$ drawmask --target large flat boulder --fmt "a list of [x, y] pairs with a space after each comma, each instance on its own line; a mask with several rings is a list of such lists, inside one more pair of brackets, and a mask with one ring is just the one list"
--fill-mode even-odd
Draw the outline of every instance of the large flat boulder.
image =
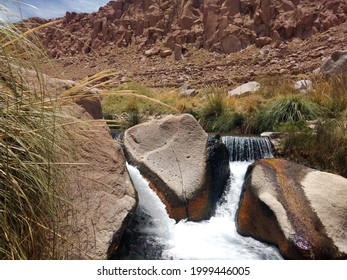
[[347, 50], [343, 51], [344, 50], [340, 50], [338, 51], [334, 51], [327, 60], [323, 63], [322, 67], [322, 71], [323, 75], [328, 76], [337, 75], [342, 74], [347, 72]]
[[62, 220], [60, 232], [64, 239], [60, 240], [59, 247], [63, 254], [62, 259], [108, 259], [119, 245], [122, 234], [130, 222], [137, 205], [137, 195], [127, 172], [124, 155], [119, 144], [111, 138], [110, 131], [104, 121], [95, 122], [90, 115], [81, 106], [73, 105], [64, 112], [68, 116], [70, 125], [66, 125], [66, 133], [64, 141], [72, 141], [76, 147], [74, 154], [68, 155], [67, 161], [75, 164], [66, 164], [67, 186], [66, 194], [68, 202], [65, 206], [66, 218]]
[[238, 230], [240, 234], [278, 245], [283, 256], [290, 259], [326, 259], [347, 258], [347, 179], [340, 176], [315, 170], [282, 159], [262, 159], [255, 163], [248, 171], [242, 193], [237, 218]]
[[[214, 142], [213, 147], [209, 149], [208, 135], [194, 118], [194, 117], [188, 114], [178, 116], [168, 116], [160, 120], [156, 120], [135, 126], [127, 130], [124, 136], [124, 144], [126, 153], [129, 161], [138, 167], [143, 176], [147, 178], [151, 183], [151, 187], [155, 190], [166, 206], [170, 217], [178, 220], [188, 218], [192, 220], [200, 220], [208, 217], [211, 212], [212, 205], [215, 201], [222, 193], [226, 182], [229, 176], [229, 169], [224, 168], [216, 169], [221, 172], [220, 177], [220, 182], [213, 181], [212, 178], [215, 169], [210, 167], [217, 162], [228, 165], [228, 152], [221, 142]], [[215, 160], [220, 156], [221, 160]]]

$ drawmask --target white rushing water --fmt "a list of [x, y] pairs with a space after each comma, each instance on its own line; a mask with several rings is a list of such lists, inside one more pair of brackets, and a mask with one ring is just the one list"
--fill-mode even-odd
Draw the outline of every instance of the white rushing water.
[[139, 206], [141, 210], [151, 217], [151, 222], [145, 224], [141, 231], [151, 237], [152, 242], [157, 242], [160, 246], [162, 251], [161, 256], [162, 259], [216, 259], [225, 260], [229, 259], [240, 260], [244, 259], [248, 260], [253, 259], [282, 259], [277, 249], [273, 247], [250, 238], [239, 235], [236, 230], [235, 218], [244, 177], [250, 162], [230, 162], [230, 167], [231, 173], [230, 184], [217, 207], [215, 215], [208, 220], [200, 222], [182, 221], [178, 223], [169, 218], [164, 205], [154, 191], [149, 187], [148, 183], [141, 175], [137, 168], [127, 165], [131, 177], [138, 192], [139, 198]]

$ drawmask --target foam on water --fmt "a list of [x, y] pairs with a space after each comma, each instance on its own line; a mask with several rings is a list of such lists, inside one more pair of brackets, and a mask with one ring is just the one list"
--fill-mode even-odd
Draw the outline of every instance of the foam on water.
[[182, 221], [178, 223], [169, 218], [164, 205], [156, 194], [149, 186], [147, 181], [142, 177], [140, 173], [135, 167], [128, 165], [128, 169], [139, 195], [139, 206], [151, 219], [151, 223], [144, 223], [143, 227], [141, 231], [146, 233], [150, 238], [151, 242], [158, 242], [162, 259], [234, 259], [238, 260], [245, 259], [281, 259], [279, 252], [275, 247], [262, 243], [251, 238], [244, 237], [238, 234], [236, 230], [235, 218], [242, 186], [245, 174], [250, 162], [230, 162], [230, 171], [231, 169], [230, 183], [225, 193], [217, 207], [214, 216], [209, 220], [200, 222]]

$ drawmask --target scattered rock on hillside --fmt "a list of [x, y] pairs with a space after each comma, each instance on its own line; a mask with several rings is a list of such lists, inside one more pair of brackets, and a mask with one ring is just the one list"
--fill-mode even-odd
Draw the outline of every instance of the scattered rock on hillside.
[[68, 166], [66, 172], [69, 184], [67, 194], [70, 203], [66, 206], [68, 215], [67, 220], [68, 224], [63, 230], [65, 238], [58, 247], [69, 247], [68, 253], [63, 258], [72, 259], [107, 259], [118, 246], [123, 232], [131, 220], [131, 216], [137, 206], [137, 195], [132, 185], [126, 169], [124, 156], [120, 145], [112, 139], [110, 132], [105, 122], [93, 122], [92, 118], [81, 106], [75, 105], [65, 110], [74, 116], [70, 119], [74, 124], [66, 126], [68, 141], [74, 141], [76, 147], [76, 154], [71, 156], [77, 164]]
[[147, 58], [148, 57], [159, 55], [159, 54], [161, 51], [161, 49], [157, 47], [154, 47], [150, 49], [145, 51], [144, 54]]
[[161, 50], [160, 55], [162, 58], [165, 58], [172, 55], [173, 52], [171, 51], [173, 50], [167, 49], [163, 50]]
[[188, 218], [192, 220], [200, 220], [208, 217], [211, 213], [213, 201], [210, 201], [218, 194], [222, 194], [226, 182], [230, 174], [221, 174], [219, 179], [225, 183], [217, 186], [212, 182], [211, 171], [209, 163], [223, 163], [223, 154], [219, 160], [213, 160], [207, 155], [212, 155], [215, 159], [220, 152], [211, 152], [207, 153], [208, 145], [208, 135], [191, 115], [185, 114], [177, 117], [170, 115], [160, 120], [156, 120], [138, 125], [131, 128], [126, 131], [124, 137], [124, 144], [128, 159], [133, 164], [137, 166], [145, 178], [150, 181], [152, 186], [166, 206], [170, 217], [178, 220]]
[[260, 84], [259, 83], [255, 81], [251, 81], [236, 88], [228, 92], [228, 96], [230, 97], [235, 96], [240, 96], [244, 94], [251, 93], [255, 92], [255, 91], [259, 90], [260, 86]]
[[287, 258], [294, 259], [334, 259], [347, 257], [347, 221], [346, 217], [347, 209], [347, 179], [340, 176], [315, 170], [287, 161], [279, 159], [263, 159], [255, 163], [248, 171], [242, 192], [237, 218], [238, 232], [243, 235], [248, 236], [274, 244], [278, 246], [282, 255]]
[[180, 45], [175, 45], [174, 48], [174, 59], [177, 60], [181, 60], [183, 59], [182, 46]]
[[296, 82], [295, 82], [294, 86], [294, 90], [298, 91], [302, 93], [307, 93], [313, 91], [313, 84], [311, 80], [300, 80]]
[[181, 95], [191, 96], [192, 97], [196, 95], [197, 93], [197, 91], [190, 86], [191, 85], [185, 84], [180, 88], [180, 91], [179, 91]]
[[[119, 47], [126, 47], [130, 45], [148, 46], [160, 41], [172, 50], [175, 44], [195, 44], [197, 48], [203, 48], [211, 51], [222, 52], [228, 54], [242, 50], [255, 43], [260, 46], [270, 43], [270, 40], [279, 41], [295, 38], [305, 39], [318, 32], [325, 31], [346, 21], [347, 17], [345, 1], [333, 1], [317, 0], [313, 5], [311, 0], [278, 0], [250, 1], [242, 0], [232, 1], [228, 0], [190, 1], [179, 0], [169, 1], [161, 0], [157, 1], [123, 0], [111, 1], [97, 12], [89, 14], [82, 13], [78, 14], [68, 12], [57, 28], [48, 28], [40, 31], [42, 40], [53, 56], [68, 56], [83, 52], [88, 53], [99, 49], [108, 44], [112, 44]], [[78, 38], [78, 40], [69, 40], [72, 38]], [[38, 22], [43, 23], [41, 18]]]
[[336, 51], [331, 54], [331, 55], [323, 64], [321, 68], [323, 75], [328, 76], [341, 74], [347, 72], [347, 51]]
[[255, 45], [259, 48], [261, 48], [272, 43], [272, 39], [268, 37], [260, 37], [255, 40]]
[[[119, 85], [124, 73], [134, 81], [152, 87], [178, 87], [176, 80], [187, 73], [183, 73], [188, 64], [191, 70], [188, 80], [196, 87], [218, 84], [230, 86], [245, 83], [254, 79], [261, 80], [270, 76], [284, 76], [290, 80], [295, 80], [298, 74], [309, 74], [322, 65], [322, 60], [336, 50], [345, 49], [345, 36], [347, 28], [347, 22], [343, 22], [343, 1], [332, 7], [322, 0], [316, 1], [314, 6], [310, 0], [296, 1], [270, 1], [270, 10], [264, 1], [244, 1], [241, 6], [229, 1], [221, 2], [222, 6], [214, 7], [210, 1], [196, 2], [190, 10], [191, 1], [186, 1], [185, 16], [194, 19], [192, 30], [181, 30], [183, 25], [175, 26], [181, 14], [171, 17], [171, 13], [180, 12], [179, 0], [162, 2], [162, 1], [151, 2], [151, 18], [154, 12], [158, 17], [160, 28], [149, 26], [147, 19], [148, 10], [144, 11], [142, 2], [137, 1], [121, 1], [115, 6], [110, 4], [91, 14], [75, 14], [67, 24], [63, 20], [50, 28], [39, 29], [38, 34], [49, 53], [59, 54], [52, 64], [44, 65], [50, 76], [64, 79], [81, 80], [107, 69], [114, 69], [115, 79], [112, 83], [112, 87]], [[175, 44], [189, 48], [189, 53], [184, 53], [184, 60], [179, 62], [168, 59], [146, 58], [143, 54], [145, 50], [154, 46], [173, 50]], [[313, 27], [316, 31], [306, 38], [297, 37], [297, 34], [304, 33], [311, 34], [305, 29], [311, 25], [299, 25], [301, 12], [307, 6], [316, 13]], [[254, 38], [272, 38], [271, 46], [267, 44], [261, 51], [253, 46], [249, 47], [248, 41], [243, 39], [248, 28], [261, 30]], [[270, 15], [272, 23], [277, 21], [279, 16], [282, 20], [270, 35], [264, 33], [266, 25], [251, 24], [263, 9], [267, 11], [264, 20]], [[339, 19], [335, 26], [326, 30], [318, 26], [327, 9], [333, 11]], [[199, 15], [202, 4], [210, 7], [203, 13], [206, 17], [219, 18], [219, 14], [229, 13], [218, 24], [206, 21], [208, 34], [205, 34], [205, 20], [201, 23]], [[91, 39], [91, 28], [97, 19], [106, 18], [101, 24], [106, 30], [114, 28], [117, 32], [104, 33], [100, 31], [97, 37]], [[297, 28], [285, 27], [289, 30], [294, 30], [292, 39], [287, 40], [283, 38], [285, 28], [281, 28], [289, 19]], [[48, 21], [35, 19], [25, 25], [34, 27]], [[156, 5], [170, 14], [157, 13]], [[233, 55], [222, 54], [226, 51], [241, 51]], [[138, 47], [122, 48], [133, 44]], [[261, 4], [261, 9], [253, 9]], [[268, 29], [275, 28], [270, 23]], [[294, 10], [295, 16], [290, 18]], [[200, 49], [194, 51], [193, 46]], [[241, 27], [244, 31], [238, 32]], [[198, 37], [195, 41], [195, 33]]]

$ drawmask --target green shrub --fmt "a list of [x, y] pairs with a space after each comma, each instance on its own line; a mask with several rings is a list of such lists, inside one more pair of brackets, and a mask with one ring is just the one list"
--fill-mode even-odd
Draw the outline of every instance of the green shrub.
[[330, 84], [330, 92], [327, 96], [327, 102], [325, 102], [326, 108], [328, 113], [328, 117], [334, 118], [335, 117], [339, 117], [340, 114], [347, 109], [347, 75], [339, 75], [341, 76], [337, 76], [331, 77], [328, 81], [329, 86]]
[[264, 131], [268, 130], [273, 131], [282, 124], [288, 122], [295, 123], [304, 121], [308, 120], [312, 120], [316, 118], [320, 115], [320, 110], [318, 105], [308, 100], [304, 96], [292, 95], [294, 96], [284, 97], [271, 103], [269, 106], [260, 111], [257, 117], [256, 124], [258, 131]]
[[127, 105], [125, 110], [127, 112], [124, 123], [122, 124], [123, 128], [123, 129], [127, 129], [131, 127], [140, 123], [141, 121], [141, 115], [139, 109], [139, 105], [137, 99], [134, 97], [129, 97]]
[[298, 132], [308, 130], [307, 123], [303, 118], [302, 120], [296, 121], [297, 122], [291, 121], [281, 123], [273, 129], [277, 132]]
[[206, 101], [202, 108], [201, 107], [200, 117], [203, 121], [207, 121], [210, 119], [216, 118], [226, 113], [227, 109], [226, 102], [226, 93], [224, 89], [216, 87], [212, 87], [211, 86], [210, 91], [207, 92], [206, 97]]
[[240, 130], [243, 124], [244, 119], [242, 115], [236, 113], [230, 112], [226, 112], [219, 116], [208, 119], [209, 120], [200, 123], [207, 132], [224, 133], [228, 133], [235, 130]]
[[130, 82], [119, 85], [116, 89], [117, 90], [126, 90], [133, 91], [141, 95], [144, 95], [149, 97], [153, 97], [153, 92], [151, 89], [144, 85], [140, 83], [134, 82]]
[[178, 111], [175, 107], [168, 104], [160, 100], [152, 90], [146, 87], [135, 83], [130, 84], [135, 86], [131, 86], [123, 85], [118, 88], [113, 90], [105, 91], [105, 96], [102, 102], [102, 108], [104, 113], [110, 115], [121, 115], [122, 113], [126, 113], [132, 110], [131, 105], [135, 101], [138, 112], [142, 115], [156, 115], [172, 113], [176, 113]]
[[137, 111], [130, 111], [127, 115], [125, 119], [125, 121], [122, 125], [123, 130], [124, 129], [127, 129], [140, 123], [141, 123], [141, 116], [139, 112]]
[[283, 147], [284, 149], [284, 156], [294, 161], [305, 164], [314, 168], [336, 173], [341, 175], [347, 177], [347, 130], [344, 124], [345, 120], [338, 121], [336, 120], [329, 120], [319, 124], [316, 131], [292, 134], [284, 143]]

